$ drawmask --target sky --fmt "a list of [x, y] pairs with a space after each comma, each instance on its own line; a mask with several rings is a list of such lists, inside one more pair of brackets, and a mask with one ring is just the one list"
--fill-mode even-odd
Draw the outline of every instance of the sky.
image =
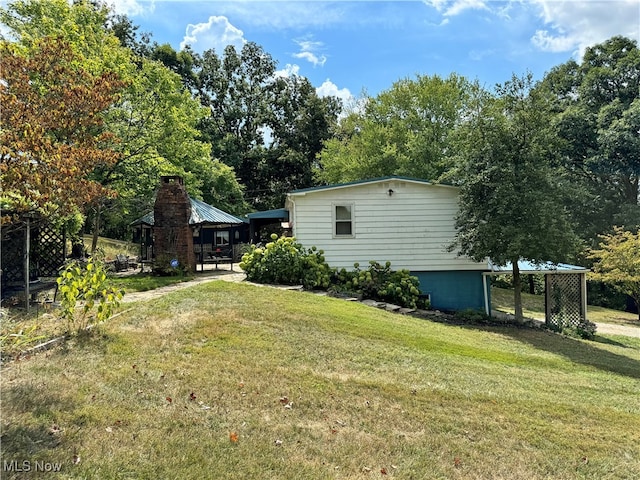
[[420, 75], [439, 75], [445, 77], [454, 72], [477, 81], [489, 88], [509, 80], [513, 74], [520, 75], [531, 72], [537, 81], [550, 69], [571, 59], [579, 60], [585, 48], [601, 42], [615, 35], [623, 35], [640, 42], [640, 0], [513, 0], [333, 1], [183, 0], [106, 0], [119, 13], [125, 13], [144, 32], [149, 32], [157, 43], [169, 43], [177, 50], [188, 43], [197, 53], [214, 47], [219, 54], [228, 43], [240, 48], [247, 41], [256, 42], [274, 58], [281, 73], [306, 76], [321, 95], [335, 95], [347, 101], [364, 93], [374, 96], [392, 87], [395, 81]]

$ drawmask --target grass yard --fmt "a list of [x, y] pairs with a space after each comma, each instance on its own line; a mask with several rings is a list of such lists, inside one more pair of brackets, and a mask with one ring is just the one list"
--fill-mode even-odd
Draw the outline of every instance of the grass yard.
[[[137, 244], [130, 242], [103, 237], [99, 237], [97, 247], [104, 252], [105, 258], [110, 259], [114, 259], [119, 254], [123, 254], [134, 257], [140, 254], [140, 248]], [[89, 252], [92, 244], [92, 235], [83, 235], [83, 243]]]
[[[42, 478], [99, 479], [358, 479], [381, 478], [420, 479], [634, 479], [640, 477], [640, 339], [598, 336], [598, 342], [587, 342], [542, 331], [513, 328], [482, 328], [453, 326], [392, 314], [359, 304], [307, 293], [215, 281], [169, 294], [153, 301], [126, 305], [129, 311], [113, 319], [91, 338], [3, 367], [1, 382], [2, 408], [1, 431], [3, 467], [26, 461], [62, 465], [60, 474], [48, 473]], [[2, 478], [34, 478], [33, 473], [2, 472]]]
[[[602, 307], [589, 305], [587, 308], [587, 319], [596, 323], [606, 323], [633, 326], [639, 326], [638, 315], [633, 313], [609, 309]], [[545, 315], [544, 295], [534, 295], [522, 292], [523, 312], [525, 317], [544, 319]], [[510, 313], [514, 312], [513, 290], [498, 288], [492, 285], [491, 292], [492, 308], [498, 310]]]

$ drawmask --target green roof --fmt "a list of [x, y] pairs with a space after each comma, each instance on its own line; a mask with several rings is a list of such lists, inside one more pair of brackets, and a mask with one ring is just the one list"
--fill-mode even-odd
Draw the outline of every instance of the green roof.
[[285, 220], [289, 220], [289, 213], [286, 209], [282, 208], [281, 209], [277, 209], [250, 213], [246, 216], [251, 220], [264, 219]]
[[[245, 223], [241, 219], [196, 199], [190, 198], [191, 209], [191, 213], [189, 221], [189, 225], [218, 224], [240, 224]], [[144, 224], [154, 226], [154, 212], [151, 211], [130, 224], [132, 226]]]

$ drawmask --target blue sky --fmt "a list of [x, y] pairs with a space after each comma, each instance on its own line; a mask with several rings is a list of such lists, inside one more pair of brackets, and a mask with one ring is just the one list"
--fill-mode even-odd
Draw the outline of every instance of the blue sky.
[[513, 72], [520, 75], [530, 70], [537, 80], [554, 66], [573, 58], [578, 60], [586, 47], [601, 42], [614, 35], [624, 35], [640, 41], [640, 0], [518, 0], [496, 1], [474, 0], [374, 1], [310, 1], [299, 2], [242, 0], [228, 1], [206, 0], [108, 0], [118, 12], [125, 13], [158, 43], [169, 43], [176, 49], [188, 43], [198, 52], [214, 47], [219, 53], [229, 42], [239, 47], [246, 41], [256, 42], [276, 60], [282, 73], [297, 73], [309, 78], [320, 94], [332, 94], [347, 99], [365, 91], [372, 96], [390, 88], [395, 81], [418, 74], [446, 76], [453, 72], [478, 80], [487, 87], [509, 80]]

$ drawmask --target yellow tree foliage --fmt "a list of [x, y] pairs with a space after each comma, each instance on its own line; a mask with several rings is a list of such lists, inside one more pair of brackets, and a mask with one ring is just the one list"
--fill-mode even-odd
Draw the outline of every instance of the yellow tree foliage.
[[632, 297], [640, 311], [640, 229], [635, 234], [620, 227], [614, 227], [614, 233], [600, 236], [601, 242], [598, 249], [589, 249], [588, 257], [595, 260], [591, 277], [609, 284], [621, 292]]
[[[0, 75], [0, 173], [2, 210], [20, 214], [34, 211], [46, 216], [65, 215], [80, 210], [96, 196], [105, 194], [103, 187], [90, 178], [96, 169], [105, 167], [117, 161], [117, 154], [106, 146], [108, 142], [113, 144], [114, 137], [104, 129], [102, 115], [115, 101], [124, 85], [113, 72], [95, 76], [84, 70], [68, 44], [61, 40], [45, 37], [26, 52], [14, 43], [0, 41], [1, 70]], [[11, 217], [5, 217], [2, 223], [11, 222]]]

